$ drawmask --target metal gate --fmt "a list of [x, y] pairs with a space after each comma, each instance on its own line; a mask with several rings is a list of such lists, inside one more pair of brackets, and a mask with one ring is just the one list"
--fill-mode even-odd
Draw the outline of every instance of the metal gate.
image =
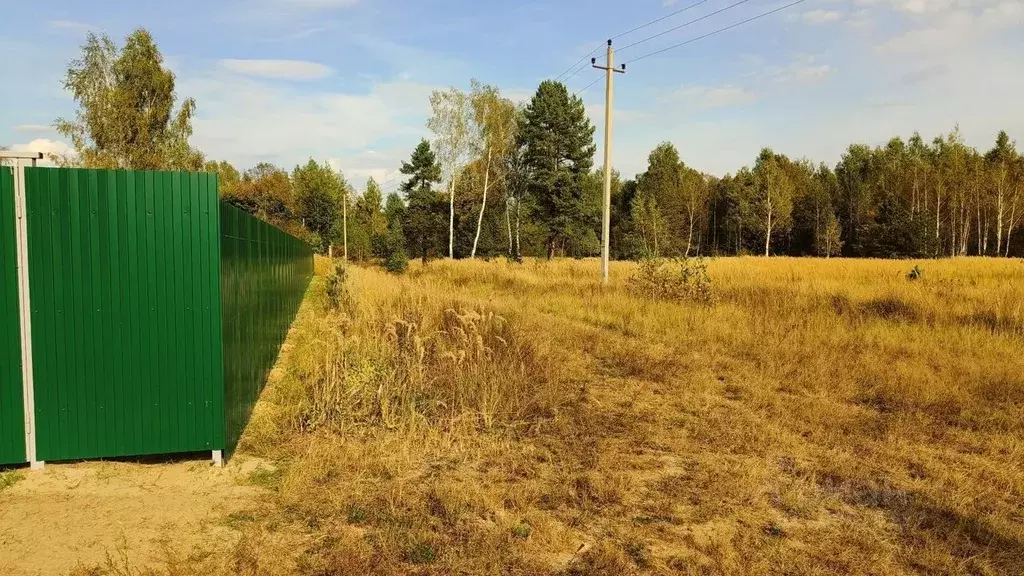
[[28, 243], [37, 461], [217, 450], [223, 445], [223, 385], [219, 320], [219, 275], [218, 192], [216, 175], [203, 173], [47, 168], [25, 168], [28, 216]]

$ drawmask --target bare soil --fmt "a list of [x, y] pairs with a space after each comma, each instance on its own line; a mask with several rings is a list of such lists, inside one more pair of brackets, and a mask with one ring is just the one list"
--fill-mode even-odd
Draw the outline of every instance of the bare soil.
[[167, 554], [209, 554], [209, 550], [226, 550], [238, 537], [235, 519], [247, 517], [245, 511], [253, 507], [260, 490], [243, 482], [258, 463], [238, 459], [219, 469], [197, 455], [195, 460], [156, 463], [96, 462], [49, 464], [41, 471], [21, 470], [22, 479], [0, 491], [0, 574], [12, 576], [61, 574], [82, 566], [113, 564], [138, 566], [164, 560]]

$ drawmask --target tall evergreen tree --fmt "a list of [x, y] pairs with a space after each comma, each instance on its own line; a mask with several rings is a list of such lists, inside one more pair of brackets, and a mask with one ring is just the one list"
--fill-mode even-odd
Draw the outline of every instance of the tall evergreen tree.
[[441, 181], [441, 170], [428, 141], [422, 139], [412, 154], [409, 162], [403, 162], [400, 172], [410, 177], [400, 187], [407, 200], [402, 226], [405, 238], [410, 251], [425, 263], [431, 253], [442, 243], [445, 226], [443, 215], [443, 204], [431, 185]]
[[583, 178], [593, 165], [593, 155], [596, 149], [593, 140], [594, 128], [587, 117], [582, 100], [569, 94], [564, 84], [549, 80], [541, 83], [525, 110], [518, 140], [524, 149], [524, 160], [528, 174], [527, 189], [535, 204], [535, 218], [545, 231], [545, 242], [548, 259], [552, 257], [558, 242], [586, 231], [586, 211]]

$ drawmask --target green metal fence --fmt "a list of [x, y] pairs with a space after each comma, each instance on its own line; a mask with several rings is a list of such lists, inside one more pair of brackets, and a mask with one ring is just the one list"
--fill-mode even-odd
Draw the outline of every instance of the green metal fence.
[[[0, 464], [21, 463], [35, 454], [33, 461], [59, 460], [234, 449], [313, 275], [312, 250], [306, 243], [219, 200], [215, 174], [43, 168], [29, 167], [24, 168], [27, 255], [18, 243], [17, 193], [10, 169], [0, 167]], [[22, 311], [19, 301], [19, 258], [28, 262], [28, 311]], [[22, 367], [21, 324], [23, 315], [31, 322], [31, 363]], [[26, 445], [26, 409], [34, 416], [34, 444]], [[31, 375], [28, 398], [23, 398], [23, 372]]]
[[35, 168], [26, 168], [30, 283], [37, 459], [55, 460], [212, 450], [223, 446], [223, 383], [219, 329], [219, 251], [217, 181], [210, 174]]
[[26, 461], [24, 426], [18, 283], [17, 276], [16, 225], [13, 173], [10, 167], [0, 167], [0, 465], [18, 463]]
[[281, 346], [312, 277], [313, 269], [312, 253], [309, 245], [229, 204], [221, 203], [221, 293], [223, 316], [225, 419], [226, 427], [225, 448], [230, 451], [234, 449]]

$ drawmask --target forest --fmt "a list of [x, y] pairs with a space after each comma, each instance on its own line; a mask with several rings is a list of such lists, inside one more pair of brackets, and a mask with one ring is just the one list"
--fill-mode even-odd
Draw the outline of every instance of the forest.
[[[69, 64], [64, 85], [80, 106], [74, 119], [56, 119], [55, 128], [72, 142], [76, 155], [52, 159], [59, 164], [103, 168], [200, 170], [217, 171], [223, 199], [308, 240], [322, 253], [334, 246], [355, 260], [379, 259], [401, 269], [408, 258], [583, 257], [599, 255], [603, 167], [595, 167], [595, 130], [580, 99], [559, 82], [544, 80], [530, 99], [520, 104], [502, 96], [499, 88], [472, 79], [467, 90], [454, 87], [430, 95], [429, 134], [410, 153], [396, 182], [367, 181], [362, 193], [330, 164], [313, 159], [290, 170], [264, 162], [242, 171], [227, 162], [209, 159], [189, 142], [197, 102], [186, 97], [175, 110], [174, 80], [149, 32], [139, 28], [119, 47], [105, 35], [89, 34], [80, 57]], [[651, 150], [645, 171], [628, 180], [613, 170], [611, 252], [616, 260], [666, 256], [766, 255], [910, 258], [977, 255], [1010, 257], [1024, 255], [1024, 241], [1016, 233], [1024, 219], [1024, 160], [1011, 137], [1001, 130], [986, 151], [968, 146], [957, 127], [928, 141], [916, 132], [905, 139], [894, 137], [883, 146], [852, 143], [834, 167], [763, 148], [750, 165], [720, 177], [690, 167], [668, 139]]]

